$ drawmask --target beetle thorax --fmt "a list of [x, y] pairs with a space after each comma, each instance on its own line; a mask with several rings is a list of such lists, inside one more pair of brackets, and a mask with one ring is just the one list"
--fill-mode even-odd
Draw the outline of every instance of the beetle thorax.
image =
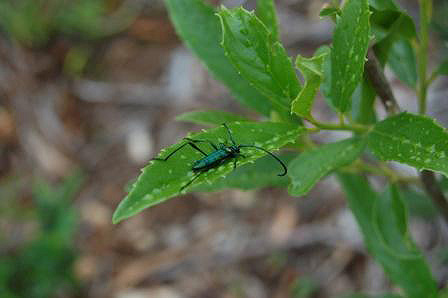
[[240, 149], [239, 146], [233, 145], [229, 146], [226, 148], [230, 151], [228, 152], [235, 153], [240, 153]]

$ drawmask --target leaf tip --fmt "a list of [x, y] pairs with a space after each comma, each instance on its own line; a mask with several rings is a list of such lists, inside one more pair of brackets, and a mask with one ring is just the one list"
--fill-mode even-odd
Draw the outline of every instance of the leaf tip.
[[113, 224], [117, 224], [129, 217], [129, 214], [127, 212], [123, 212], [125, 211], [124, 205], [123, 205], [126, 200], [127, 197], [125, 197], [120, 203], [115, 210], [112, 216], [112, 222]]
[[219, 12], [218, 12], [214, 14], [218, 14], [218, 16], [220, 12], [224, 11], [226, 12], [230, 10], [225, 6], [222, 4], [219, 6]]
[[122, 216], [118, 211], [120, 209], [117, 209], [114, 213], [112, 217], [112, 222], [113, 224], [117, 224], [121, 222], [121, 221], [125, 219], [126, 218]]

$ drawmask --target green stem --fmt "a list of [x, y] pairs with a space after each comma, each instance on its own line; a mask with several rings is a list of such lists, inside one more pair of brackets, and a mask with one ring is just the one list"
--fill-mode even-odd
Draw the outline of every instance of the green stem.
[[388, 178], [391, 182], [414, 183], [418, 181], [418, 177], [410, 176], [402, 176], [396, 173], [396, 172], [389, 168], [384, 164], [372, 165], [367, 163], [360, 159], [359, 159], [350, 165], [345, 167], [355, 173], [359, 173], [366, 172], [378, 176], [383, 176]]
[[309, 118], [308, 121], [318, 128], [322, 130], [345, 130], [357, 132], [362, 133], [368, 131], [369, 127], [364, 125], [358, 124], [347, 124], [343, 123], [341, 124], [325, 123], [319, 122], [312, 118]]
[[432, 84], [434, 80], [438, 77], [439, 74], [437, 69], [435, 70], [434, 70], [427, 80], [426, 85], [427, 87]]
[[342, 113], [338, 113], [339, 121], [339, 125], [344, 126], [345, 124], [344, 114]]
[[333, 7], [339, 7], [339, 0], [332, 0], [331, 2]]
[[419, 83], [418, 90], [419, 112], [421, 115], [426, 113], [427, 87], [428, 89], [427, 70], [428, 55], [429, 35], [429, 26], [432, 13], [432, 0], [419, 0], [420, 6], [420, 30], [419, 34], [418, 55], [418, 67]]
[[390, 172], [385, 172], [382, 168], [370, 165], [359, 159], [356, 161], [355, 161], [353, 165], [356, 167], [361, 171], [369, 172], [370, 173], [379, 176], [385, 176], [391, 178], [392, 180], [395, 179], [395, 175], [391, 175]]
[[[419, 0], [420, 6], [420, 28], [418, 50], [418, 66], [419, 84], [418, 88], [419, 110], [420, 114], [426, 114], [426, 108], [427, 90], [429, 85], [436, 77], [438, 73], [433, 72], [429, 78], [427, 78], [427, 68], [429, 39], [429, 28], [432, 12], [432, 0]], [[448, 222], [448, 202], [439, 186], [435, 177], [434, 172], [426, 170], [423, 170], [420, 174], [420, 178], [427, 193], [438, 207], [447, 224]]]

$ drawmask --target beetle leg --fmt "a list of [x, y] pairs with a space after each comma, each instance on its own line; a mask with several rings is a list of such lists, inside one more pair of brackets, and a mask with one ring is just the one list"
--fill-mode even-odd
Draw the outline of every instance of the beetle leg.
[[189, 138], [184, 138], [185, 140], [195, 143], [203, 142], [204, 144], [204, 142], [210, 144], [210, 145], [214, 150], [218, 150], [218, 148], [212, 141], [208, 140], [197, 140]]
[[172, 152], [169, 154], [164, 158], [152, 158], [151, 160], [167, 161], [170, 157], [182, 148], [188, 144], [189, 143], [186, 143], [177, 148]]
[[195, 149], [196, 150], [200, 152], [205, 156], [207, 156], [207, 154], [202, 150], [198, 147], [192, 142], [188, 141], [190, 142], [185, 143], [166, 156], [165, 158], [152, 158], [151, 160], [167, 161], [169, 158], [182, 148], [187, 145], [189, 145]]
[[240, 153], [236, 153], [238, 154], [235, 154], [234, 161], [234, 165], [233, 170], [237, 169], [236, 168], [237, 160], [239, 156], [244, 157], [242, 158], [246, 158], [246, 156]]
[[230, 129], [227, 125], [228, 124], [224, 123], [222, 124], [227, 131], [228, 133], [228, 135], [233, 145], [235, 146], [237, 145], [234, 139], [233, 140], [233, 136]]
[[188, 144], [195, 149], [200, 152], [205, 156], [208, 156], [208, 154], [207, 154], [198, 147], [192, 142], [188, 142], [187, 144]]
[[178, 191], [181, 192], [187, 187], [202, 174], [204, 172], [201, 172], [199, 173], [191, 179], [188, 183], [181, 187], [182, 188]]

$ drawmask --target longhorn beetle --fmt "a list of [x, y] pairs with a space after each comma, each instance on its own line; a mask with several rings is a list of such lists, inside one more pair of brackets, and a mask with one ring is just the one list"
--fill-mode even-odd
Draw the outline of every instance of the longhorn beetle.
[[[192, 166], [192, 171], [199, 173], [191, 179], [188, 183], [181, 187], [180, 192], [188, 186], [202, 174], [212, 168], [218, 167], [227, 160], [233, 159], [234, 171], [236, 168], [236, 164], [238, 156], [246, 157], [240, 153], [240, 148], [255, 148], [263, 151], [267, 153], [277, 161], [280, 163], [283, 168], [283, 172], [277, 175], [280, 176], [284, 176], [287, 172], [287, 168], [283, 162], [275, 155], [263, 148], [258, 146], [241, 144], [237, 145], [229, 128], [226, 123], [222, 123], [225, 128], [232, 143], [232, 145], [228, 146], [224, 143], [219, 143], [218, 147], [211, 140], [197, 140], [189, 138], [184, 138], [187, 142], [182, 145], [169, 154], [164, 158], [153, 158], [151, 160], [166, 161], [174, 154], [185, 146], [190, 144], [190, 146], [204, 155], [204, 157], [194, 162]], [[208, 154], [198, 147], [195, 143], [207, 143], [212, 147], [214, 151]]]

